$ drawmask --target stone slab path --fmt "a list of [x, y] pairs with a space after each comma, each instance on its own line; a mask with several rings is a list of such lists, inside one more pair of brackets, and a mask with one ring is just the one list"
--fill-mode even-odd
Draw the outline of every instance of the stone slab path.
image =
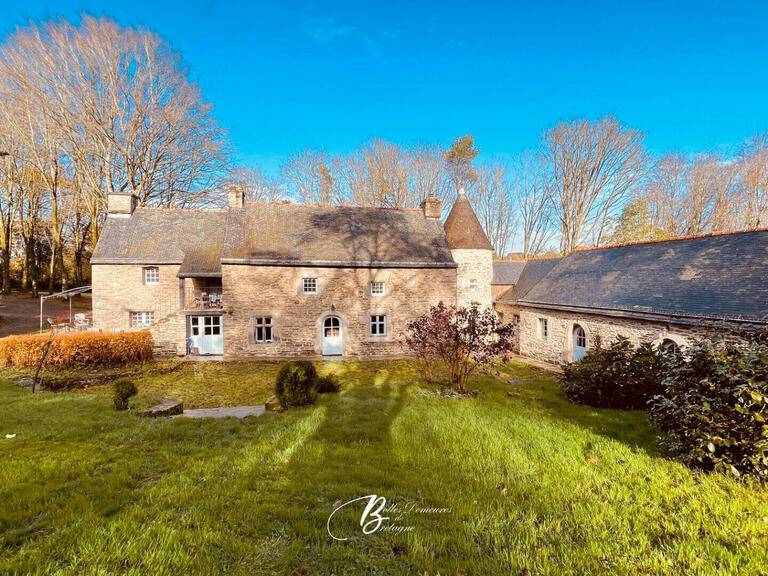
[[246, 406], [224, 407], [186, 410], [181, 414], [174, 416], [174, 418], [223, 418], [228, 417], [243, 418], [251, 416], [260, 416], [266, 412], [264, 405], [257, 405], [255, 406]]

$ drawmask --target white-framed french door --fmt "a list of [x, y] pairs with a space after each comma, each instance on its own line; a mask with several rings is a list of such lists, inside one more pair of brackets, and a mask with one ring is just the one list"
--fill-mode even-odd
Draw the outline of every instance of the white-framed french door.
[[188, 322], [188, 329], [190, 349], [190, 353], [202, 355], [219, 355], [223, 354], [223, 335], [222, 316], [218, 315], [202, 315], [198, 316], [190, 316]]
[[341, 318], [337, 316], [328, 316], [323, 320], [322, 333], [322, 355], [342, 355], [343, 349], [343, 324]]

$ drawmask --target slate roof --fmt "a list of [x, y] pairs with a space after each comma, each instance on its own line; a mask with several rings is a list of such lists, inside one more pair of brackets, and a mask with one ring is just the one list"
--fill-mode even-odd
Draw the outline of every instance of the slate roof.
[[494, 250], [475, 214], [465, 193], [461, 190], [445, 222], [445, 234], [451, 249], [475, 249]]
[[495, 260], [493, 263], [493, 268], [492, 285], [512, 285], [516, 284], [526, 264], [526, 261], [509, 261]]
[[527, 261], [517, 281], [513, 287], [506, 291], [499, 297], [498, 301], [510, 303], [515, 303], [524, 296], [547, 274], [560, 262], [561, 258], [550, 258], [546, 259], [535, 259]]
[[514, 300], [521, 304], [598, 312], [606, 311], [623, 315], [660, 315], [666, 317], [760, 321], [768, 318], [768, 231], [751, 231], [645, 243], [580, 251], [567, 255], [527, 291], [518, 290]]
[[211, 247], [220, 246], [226, 228], [227, 212], [223, 210], [179, 210], [144, 208], [137, 208], [130, 218], [108, 217], [91, 259], [92, 264], [118, 263], [131, 264], [184, 264], [188, 269], [192, 268], [192, 263], [205, 261], [203, 267], [206, 272], [220, 274], [220, 267], [217, 259], [211, 257]]
[[272, 265], [412, 267], [456, 267], [441, 224], [437, 219], [426, 219], [421, 210], [339, 207], [249, 202], [241, 209], [217, 211], [138, 208], [130, 218], [108, 218], [92, 260], [94, 264], [119, 263], [180, 263], [180, 276], [214, 276], [220, 273], [221, 263], [242, 263]]

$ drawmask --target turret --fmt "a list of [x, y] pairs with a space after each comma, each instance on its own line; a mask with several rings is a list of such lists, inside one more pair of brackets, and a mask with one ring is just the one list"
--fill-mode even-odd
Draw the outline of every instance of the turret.
[[453, 258], [458, 265], [457, 274], [457, 306], [467, 306], [474, 301], [484, 307], [492, 307], [491, 286], [493, 271], [493, 248], [474, 212], [463, 188], [458, 191], [457, 198], [444, 225], [446, 236]]

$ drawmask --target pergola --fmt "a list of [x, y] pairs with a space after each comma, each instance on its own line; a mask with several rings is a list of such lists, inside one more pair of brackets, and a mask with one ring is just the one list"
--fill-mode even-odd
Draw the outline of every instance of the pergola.
[[69, 303], [69, 308], [70, 324], [72, 321], [72, 303], [71, 298], [73, 296], [92, 291], [91, 290], [91, 286], [83, 286], [81, 287], [73, 288], [57, 293], [44, 296], [40, 296], [40, 334], [43, 330], [43, 306], [46, 299], [55, 298], [67, 299]]

